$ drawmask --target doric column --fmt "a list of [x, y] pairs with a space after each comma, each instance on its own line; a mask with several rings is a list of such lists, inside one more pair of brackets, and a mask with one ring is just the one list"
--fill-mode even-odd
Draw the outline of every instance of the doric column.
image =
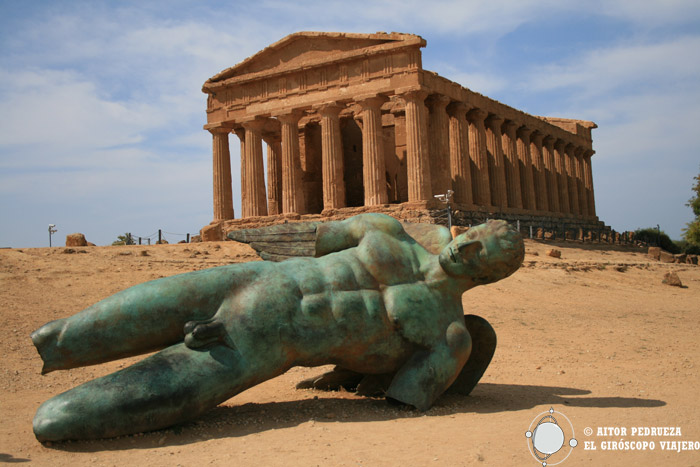
[[574, 144], [567, 144], [564, 149], [564, 153], [566, 164], [567, 181], [570, 204], [570, 212], [576, 216], [580, 215], [580, 210], [578, 190], [576, 178], [576, 162], [573, 151], [574, 151]]
[[268, 205], [268, 215], [277, 215], [282, 213], [282, 175], [281, 152], [281, 143], [279, 138], [279, 134], [267, 137], [263, 136], [263, 140], [267, 143], [267, 183]]
[[592, 169], [592, 155], [596, 152], [589, 149], [584, 152], [583, 157], [583, 163], [584, 167], [583, 170], [587, 194], [588, 210], [588, 215], [591, 217], [595, 217], [596, 213]]
[[485, 120], [487, 147], [492, 157], [492, 166], [489, 172], [492, 204], [497, 207], [504, 208], [508, 206], [507, 201], [506, 180], [502, 142], [501, 127], [504, 121], [502, 117], [492, 114]]
[[512, 208], [522, 209], [523, 205], [520, 178], [520, 166], [517, 152], [516, 131], [518, 126], [515, 122], [508, 120], [502, 126], [503, 133], [502, 140], [502, 145], [504, 153], [504, 157], [506, 177], [506, 186], [508, 198], [508, 206]]
[[284, 214], [291, 213], [302, 213], [304, 202], [303, 192], [301, 184], [300, 155], [299, 144], [298, 123], [303, 113], [296, 111], [289, 113], [275, 116], [281, 122], [282, 170], [282, 211]]
[[537, 131], [532, 133], [530, 138], [531, 142], [530, 150], [533, 167], [533, 172], [535, 184], [536, 200], [537, 209], [540, 211], [549, 211], [547, 195], [546, 179], [543, 162], [542, 147], [544, 135]]
[[554, 145], [554, 151], [555, 165], [559, 186], [559, 199], [560, 211], [564, 214], [571, 214], [568, 192], [568, 186], [564, 148], [565, 144], [563, 140], [558, 139]]
[[240, 170], [239, 168], [240, 176], [241, 200], [241, 206], [245, 205], [247, 201], [245, 190], [243, 189], [244, 185], [245, 175], [245, 130], [241, 127], [234, 128], [234, 132], [240, 141]]
[[245, 170], [243, 173], [243, 182], [242, 191], [245, 192], [246, 203], [242, 205], [242, 217], [261, 216], [267, 215], [267, 209], [262, 148], [262, 132], [265, 122], [262, 120], [251, 120], [242, 124], [245, 130]]
[[523, 207], [530, 211], [537, 211], [535, 188], [533, 170], [533, 166], [530, 153], [530, 137], [532, 130], [524, 126], [517, 129], [517, 152], [519, 160], [520, 170]]
[[451, 187], [449, 147], [449, 126], [446, 108], [450, 101], [449, 97], [437, 94], [429, 97], [426, 102], [429, 110], [429, 153], [432, 192], [436, 194], [446, 193]]
[[484, 121], [487, 116], [487, 112], [481, 109], [475, 108], [467, 113], [467, 118], [469, 122], [469, 153], [473, 168], [472, 174], [474, 199], [475, 204], [488, 207], [492, 207], [491, 199], [487, 148], [486, 139], [486, 131]]
[[545, 174], [545, 183], [547, 194], [548, 206], [550, 212], [559, 213], [561, 209], [559, 201], [559, 188], [558, 177], [556, 171], [556, 165], [554, 161], [554, 151], [553, 146], [555, 138], [547, 135], [543, 140], [542, 149], [543, 163]]
[[375, 96], [357, 101], [361, 107], [363, 151], [363, 171], [364, 197], [364, 206], [371, 206], [389, 203], [386, 183], [386, 175], [381, 114], [381, 106], [387, 99], [380, 96]]
[[424, 103], [427, 93], [421, 90], [405, 92], [401, 96], [406, 102], [406, 135], [408, 186], [408, 201], [426, 201], [431, 199], [432, 195], [427, 136], [426, 129], [426, 109]]
[[578, 194], [579, 204], [579, 212], [584, 218], [588, 218], [588, 205], [583, 166], [583, 156], [585, 149], [579, 146], [574, 149], [575, 177]]
[[232, 185], [229, 144], [228, 135], [231, 130], [226, 128], [218, 128], [209, 130], [213, 137], [213, 201], [214, 221], [220, 221], [234, 218], [233, 204], [232, 199]]
[[318, 111], [321, 116], [322, 142], [322, 168], [323, 190], [323, 203], [324, 209], [335, 209], [345, 207], [345, 188], [343, 176], [343, 154], [342, 139], [339, 120], [339, 113], [344, 107], [333, 102], [325, 104], [319, 107]]
[[454, 204], [469, 205], [473, 204], [471, 181], [469, 150], [469, 140], [468, 123], [466, 119], [466, 113], [469, 108], [466, 104], [459, 102], [451, 104], [447, 107], [449, 118], [450, 165], [451, 184], [454, 195]]

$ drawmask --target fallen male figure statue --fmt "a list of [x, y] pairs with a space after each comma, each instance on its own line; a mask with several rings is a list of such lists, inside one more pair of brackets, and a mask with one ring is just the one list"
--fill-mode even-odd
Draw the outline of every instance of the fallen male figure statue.
[[463, 315], [461, 296], [465, 290], [507, 277], [520, 267], [524, 255], [523, 238], [503, 221], [491, 221], [475, 227], [449, 241], [449, 236], [440, 240], [445, 246], [438, 255], [430, 253], [405, 232], [400, 222], [383, 214], [363, 214], [346, 220], [319, 224], [315, 233], [315, 258], [295, 258], [280, 262], [262, 261], [236, 264], [183, 274], [140, 284], [113, 295], [71, 317], [50, 322], [31, 335], [44, 363], [42, 373], [88, 365], [164, 349], [127, 368], [88, 382], [56, 396], [41, 405], [34, 418], [34, 432], [39, 441], [104, 438], [159, 429], [192, 419], [244, 390], [283, 373], [295, 366], [337, 365], [339, 373], [387, 380], [385, 397], [426, 411], [451, 384], [463, 393], [470, 392], [488, 365], [495, 346], [495, 333], [482, 318]]

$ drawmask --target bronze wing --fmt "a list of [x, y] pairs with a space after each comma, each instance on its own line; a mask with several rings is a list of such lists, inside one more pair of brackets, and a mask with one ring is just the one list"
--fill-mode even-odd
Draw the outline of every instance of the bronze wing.
[[[235, 230], [228, 232], [227, 237], [232, 240], [249, 244], [263, 260], [279, 262], [294, 257], [315, 257], [316, 231], [318, 226], [322, 222], [300, 222], [298, 223], [288, 223], [249, 229]], [[402, 222], [402, 226], [408, 234], [431, 253], [438, 254], [451, 240], [450, 232], [446, 227], [434, 224], [412, 223]]]

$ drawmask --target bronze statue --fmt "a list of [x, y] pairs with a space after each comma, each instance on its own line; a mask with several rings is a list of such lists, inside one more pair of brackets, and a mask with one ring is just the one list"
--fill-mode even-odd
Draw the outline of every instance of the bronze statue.
[[495, 344], [495, 333], [483, 319], [463, 316], [461, 293], [475, 286], [497, 281], [513, 273], [522, 263], [524, 252], [521, 236], [503, 221], [489, 221], [451, 240], [446, 228], [430, 235], [433, 246], [442, 245], [440, 254], [432, 254], [406, 232], [399, 221], [382, 214], [364, 214], [345, 220], [314, 225], [315, 258], [294, 258], [281, 262], [261, 261], [219, 267], [151, 281], [117, 293], [71, 317], [50, 322], [31, 334], [44, 363], [43, 373], [93, 364], [164, 349], [129, 367], [78, 386], [43, 403], [34, 419], [34, 432], [39, 441], [109, 437], [164, 428], [195, 417], [244, 390], [297, 366], [338, 365], [337, 373], [368, 381], [366, 386], [385, 388], [386, 384], [369, 384], [373, 378], [388, 381], [385, 396], [425, 411], [451, 385], [464, 393], [471, 391], [489, 363]]

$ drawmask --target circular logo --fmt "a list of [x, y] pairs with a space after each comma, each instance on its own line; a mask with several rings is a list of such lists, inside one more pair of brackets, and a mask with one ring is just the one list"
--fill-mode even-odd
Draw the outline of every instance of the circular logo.
[[[556, 412], [551, 407], [549, 411], [539, 414], [534, 418], [525, 434], [529, 449], [534, 458], [541, 462], [543, 466], [552, 465], [556, 465], [564, 461], [578, 443], [574, 436], [574, 430], [573, 426], [567, 417], [562, 412]], [[571, 433], [567, 444], [566, 440], [566, 433]], [[567, 422], [563, 427], [561, 423], [562, 419]], [[561, 448], [568, 444], [568, 449]], [[553, 416], [556, 413], [558, 417]]]

